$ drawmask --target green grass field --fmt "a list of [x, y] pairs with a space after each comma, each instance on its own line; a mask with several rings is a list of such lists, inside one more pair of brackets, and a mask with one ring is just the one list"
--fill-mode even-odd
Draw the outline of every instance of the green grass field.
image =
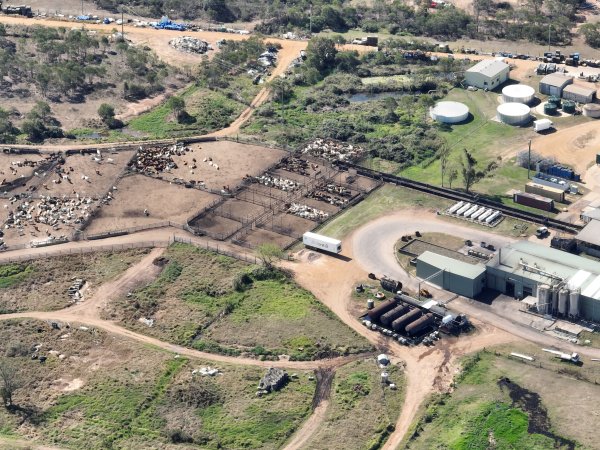
[[[299, 287], [286, 275], [277, 271], [272, 271], [187, 245], [176, 244], [170, 247], [164, 256], [170, 261], [159, 277], [151, 284], [135, 291], [131, 297], [117, 300], [106, 313], [108, 317], [120, 320], [127, 326], [159, 338], [205, 351], [235, 355], [243, 354], [266, 358], [275, 358], [281, 354], [287, 354], [293, 359], [317, 359], [325, 357], [367, 351], [371, 349], [367, 341], [342, 323], [309, 292]], [[140, 323], [139, 318], [156, 318], [151, 328]]]
[[[404, 447], [408, 449], [423, 449], [442, 448], [457, 450], [498, 448], [503, 449], [536, 449], [561, 448], [594, 448], [595, 425], [590, 413], [595, 407], [593, 398], [600, 393], [600, 388], [591, 382], [574, 378], [578, 368], [552, 360], [549, 356], [535, 354], [529, 346], [518, 349], [512, 346], [499, 348], [494, 352], [481, 352], [464, 360], [462, 372], [456, 378], [456, 388], [452, 394], [433, 397], [420, 418], [413, 426]], [[507, 357], [510, 351], [522, 351], [530, 355], [536, 355], [536, 363], [524, 363]]]

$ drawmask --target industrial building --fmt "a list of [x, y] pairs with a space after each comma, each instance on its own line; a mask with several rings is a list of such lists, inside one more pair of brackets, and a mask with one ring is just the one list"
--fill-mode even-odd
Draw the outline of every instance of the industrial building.
[[426, 251], [416, 259], [417, 276], [422, 279], [426, 279], [430, 283], [463, 296], [473, 298], [479, 295], [485, 286], [485, 275], [486, 269], [483, 264], [472, 264], [428, 251]]
[[[519, 299], [531, 296], [542, 298], [542, 304], [538, 306], [538, 311], [596, 321], [600, 321], [600, 262], [527, 241], [520, 241], [500, 249], [497, 255], [486, 264], [471, 264], [427, 251], [417, 258], [417, 273], [418, 277], [451, 292], [471, 298], [477, 297], [485, 287]], [[595, 224], [594, 236], [600, 236], [600, 221], [591, 221]], [[600, 250], [600, 237], [595, 244]]]
[[596, 220], [595, 217], [599, 215], [597, 208], [592, 211], [587, 213], [591, 216], [585, 227], [577, 234], [576, 238], [578, 250], [592, 256], [600, 257], [600, 220]]
[[573, 83], [573, 77], [563, 74], [557, 73], [553, 73], [545, 76], [540, 82], [539, 90], [542, 94], [554, 96], [561, 97], [565, 87]]
[[435, 120], [442, 123], [453, 124], [463, 122], [469, 118], [469, 108], [465, 105], [463, 103], [451, 101], [443, 101], [437, 103], [434, 108], [430, 108], [430, 117]]
[[593, 102], [596, 96], [596, 89], [576, 84], [572, 84], [567, 86], [563, 89], [563, 99], [585, 104]]
[[509, 65], [502, 61], [489, 59], [487, 60], [483, 60], [472, 67], [465, 72], [465, 81], [467, 85], [477, 87], [483, 89], [487, 89], [492, 90], [507, 81], [510, 69]]

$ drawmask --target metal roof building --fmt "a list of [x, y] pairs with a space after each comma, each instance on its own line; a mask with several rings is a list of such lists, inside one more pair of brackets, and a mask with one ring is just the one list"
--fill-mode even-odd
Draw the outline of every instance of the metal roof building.
[[596, 89], [594, 88], [584, 86], [575, 84], [567, 85], [563, 90], [563, 99], [567, 100], [571, 100], [580, 103], [592, 103], [596, 95]]
[[487, 89], [491, 90], [497, 87], [507, 81], [510, 68], [510, 66], [504, 62], [497, 60], [486, 59], [481, 61], [474, 66], [465, 71], [465, 78], [466, 84], [483, 89]]
[[565, 87], [573, 83], [573, 77], [563, 74], [557, 73], [553, 73], [545, 76], [540, 82], [539, 90], [543, 94], [561, 97]]
[[485, 279], [486, 267], [482, 264], [472, 264], [428, 251], [426, 251], [417, 258], [417, 277], [424, 279], [433, 284], [441, 288], [463, 296], [473, 298], [480, 294], [485, 284]]
[[[578, 311], [579, 316], [589, 320], [600, 321], [600, 262], [526, 241], [520, 241], [500, 249], [496, 257], [487, 264], [486, 281], [488, 288], [519, 298], [538, 294], [538, 285], [560, 286], [571, 291], [580, 291]], [[597, 231], [596, 236], [600, 236]]]
[[[587, 213], [592, 216], [588, 221], [587, 225], [577, 234], [576, 238], [578, 245], [578, 249], [590, 255], [600, 257], [600, 220], [595, 218], [599, 216], [597, 212], [591, 212]], [[592, 211], [598, 211], [597, 209]]]

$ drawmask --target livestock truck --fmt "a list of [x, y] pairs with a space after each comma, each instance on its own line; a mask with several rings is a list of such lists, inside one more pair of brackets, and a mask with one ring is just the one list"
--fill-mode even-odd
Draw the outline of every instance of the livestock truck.
[[306, 232], [303, 236], [303, 243], [306, 247], [314, 249], [321, 250], [332, 253], [337, 254], [341, 253], [341, 241], [325, 236], [310, 232]]

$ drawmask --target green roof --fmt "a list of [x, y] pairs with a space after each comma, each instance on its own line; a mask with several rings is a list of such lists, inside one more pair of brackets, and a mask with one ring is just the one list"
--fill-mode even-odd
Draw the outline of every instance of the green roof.
[[445, 271], [465, 278], [474, 279], [485, 273], [486, 269], [485, 265], [479, 263], [475, 264], [471, 264], [429, 251], [426, 251], [418, 257], [417, 260], [438, 268]]

